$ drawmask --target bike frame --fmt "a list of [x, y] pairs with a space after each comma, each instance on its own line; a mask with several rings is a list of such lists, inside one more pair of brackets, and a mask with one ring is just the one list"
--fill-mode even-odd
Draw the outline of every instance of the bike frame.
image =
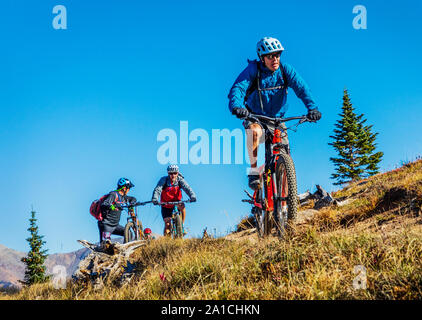
[[180, 215], [180, 211], [177, 205], [173, 208], [172, 217], [171, 232], [173, 236], [173, 238], [175, 238], [177, 237], [176, 230], [176, 216], [179, 215]]
[[171, 221], [171, 228], [170, 233], [172, 234], [173, 238], [176, 238], [177, 234], [176, 233], [176, 227], [175, 223], [176, 219], [175, 219], [177, 215], [180, 215], [180, 211], [178, 207], [178, 205], [182, 204], [183, 203], [189, 203], [192, 201], [188, 200], [182, 200], [184, 201], [169, 202], [165, 202], [159, 203], [160, 206], [165, 205], [174, 205]]
[[[304, 116], [300, 117], [282, 118], [273, 118], [257, 115], [252, 115], [247, 118], [257, 121], [264, 128], [265, 136], [265, 162], [262, 177], [263, 183], [262, 190], [256, 189], [252, 197], [252, 201], [245, 201], [252, 204], [256, 207], [265, 211], [267, 215], [273, 212], [275, 208], [275, 202], [280, 199], [282, 207], [287, 206], [286, 199], [287, 201], [286, 192], [287, 177], [285, 173], [282, 176], [281, 193], [277, 195], [277, 182], [276, 173], [275, 173], [279, 159], [280, 151], [285, 146], [282, 142], [282, 134], [281, 123], [293, 120], [300, 120], [298, 125], [305, 122], [310, 121]], [[266, 124], [261, 122], [260, 119], [274, 121], [275, 127], [274, 133], [271, 141], [270, 138], [271, 135]], [[261, 194], [263, 189], [264, 195]], [[266, 233], [270, 232], [266, 229]]]
[[148, 201], [144, 202], [138, 202], [132, 205], [123, 206], [123, 209], [127, 210], [129, 216], [127, 218], [127, 223], [132, 220], [135, 230], [135, 239], [133, 240], [139, 240], [143, 239], [143, 231], [141, 226], [140, 228], [140, 222], [138, 218], [138, 208], [139, 206], [143, 206], [149, 203], [151, 203], [151, 201]]
[[139, 222], [137, 212], [137, 207], [135, 207], [133, 211], [128, 210], [128, 213], [127, 222], [132, 221], [135, 227], [135, 234], [136, 236], [134, 240], [139, 240], [143, 238], [143, 231], [141, 227], [140, 229]]

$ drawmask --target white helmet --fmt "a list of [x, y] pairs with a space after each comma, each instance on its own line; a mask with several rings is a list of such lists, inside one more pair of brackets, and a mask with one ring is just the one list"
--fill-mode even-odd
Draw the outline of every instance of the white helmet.
[[172, 164], [167, 167], [167, 172], [170, 173], [177, 173], [179, 172], [179, 168], [176, 164]]
[[275, 52], [282, 52], [284, 49], [279, 40], [276, 39], [271, 37], [263, 37], [257, 44], [257, 53], [260, 59], [263, 55], [269, 54]]

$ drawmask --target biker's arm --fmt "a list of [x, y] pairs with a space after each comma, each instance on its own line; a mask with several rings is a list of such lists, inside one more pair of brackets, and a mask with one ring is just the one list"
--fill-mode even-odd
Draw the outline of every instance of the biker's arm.
[[112, 210], [114, 211], [118, 209], [115, 205], [115, 202], [116, 196], [115, 192], [110, 192], [110, 193], [102, 203], [101, 205], [101, 209], [104, 210]]
[[154, 188], [152, 197], [151, 201], [154, 203], [158, 203], [159, 201], [160, 196], [166, 181], [166, 177], [162, 177], [158, 182], [155, 188]]
[[133, 204], [134, 204], [138, 201], [137, 200], [136, 198], [132, 196], [128, 196], [126, 195], [125, 197], [126, 203]]
[[288, 86], [292, 88], [299, 99], [301, 99], [304, 104], [308, 110], [308, 112], [312, 110], [318, 110], [317, 106], [310, 90], [308, 86], [301, 76], [297, 72], [291, 65], [283, 63], [282, 67], [283, 67], [285, 73], [288, 81]]
[[251, 85], [256, 76], [257, 71], [257, 67], [256, 63], [250, 63], [240, 74], [237, 78], [232, 86], [228, 95], [229, 101], [229, 109], [232, 113], [234, 108], [244, 108], [244, 101], [246, 93], [248, 89]]
[[182, 178], [180, 178], [179, 183], [180, 187], [189, 197], [191, 201], [196, 201], [196, 195], [193, 190], [186, 181]]

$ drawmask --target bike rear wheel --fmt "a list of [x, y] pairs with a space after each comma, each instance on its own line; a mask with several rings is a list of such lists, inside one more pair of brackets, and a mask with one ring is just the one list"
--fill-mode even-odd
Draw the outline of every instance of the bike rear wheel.
[[285, 201], [278, 199], [275, 201], [274, 212], [274, 219], [277, 233], [281, 238], [285, 233], [286, 229], [296, 218], [298, 205], [296, 176], [294, 164], [292, 158], [283, 150], [281, 150], [277, 163], [276, 170], [276, 186], [278, 198], [283, 197]]

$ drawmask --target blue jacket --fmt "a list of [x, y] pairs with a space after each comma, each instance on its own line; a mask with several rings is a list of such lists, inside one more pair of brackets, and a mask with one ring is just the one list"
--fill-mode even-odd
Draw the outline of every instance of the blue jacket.
[[[252, 61], [248, 60], [248, 65], [241, 73], [236, 80], [231, 89], [228, 96], [229, 100], [229, 110], [231, 111], [235, 108], [245, 108], [244, 100], [247, 90], [252, 84], [257, 75], [257, 68], [260, 68], [260, 88], [262, 89], [283, 86], [284, 84], [281, 68], [283, 68], [289, 87], [293, 89], [297, 97], [301, 99], [308, 110], [318, 109], [307, 85], [293, 67], [285, 63], [280, 63], [280, 67], [273, 73], [260, 62], [256, 60]], [[286, 99], [287, 101], [287, 91], [283, 89], [273, 89], [275, 90], [261, 91], [262, 97], [263, 110], [261, 110], [261, 106], [259, 98], [258, 90], [255, 90], [250, 94], [246, 103], [253, 113], [273, 117], [283, 117], [287, 110]]]

